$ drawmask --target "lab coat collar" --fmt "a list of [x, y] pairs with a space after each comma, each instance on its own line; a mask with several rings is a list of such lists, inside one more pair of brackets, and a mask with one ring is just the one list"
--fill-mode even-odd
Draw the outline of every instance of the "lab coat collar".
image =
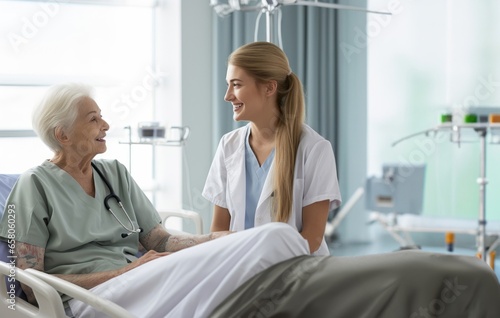
[[[246, 135], [250, 126], [248, 125], [246, 130], [242, 130], [236, 149], [231, 156], [226, 158], [228, 185], [228, 206], [231, 216], [231, 230], [237, 231], [244, 230], [245, 224], [246, 190], [245, 155], [245, 141]], [[271, 164], [269, 172], [264, 184], [263, 189], [256, 208], [255, 219], [255, 226], [271, 222], [271, 203], [273, 192], [273, 181], [274, 159]]]
[[245, 148], [245, 134], [243, 133], [234, 152], [232, 155], [226, 158], [225, 162], [227, 169], [227, 176], [228, 192], [227, 197], [228, 207], [231, 217], [231, 230], [236, 231], [244, 230], [245, 218], [246, 194], [245, 155], [244, 146]]

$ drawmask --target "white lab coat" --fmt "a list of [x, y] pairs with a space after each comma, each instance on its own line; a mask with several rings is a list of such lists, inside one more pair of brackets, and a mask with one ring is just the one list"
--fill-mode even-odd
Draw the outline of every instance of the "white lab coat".
[[[330, 200], [330, 210], [340, 206], [341, 198], [337, 176], [335, 159], [330, 142], [325, 139], [308, 126], [304, 124], [303, 131], [297, 153], [294, 174], [293, 201], [292, 214], [287, 222], [299, 231], [302, 231], [302, 208], [316, 202]], [[231, 217], [230, 230], [235, 231], [244, 230], [245, 220], [245, 195], [246, 187], [245, 164], [245, 138], [250, 124], [225, 134], [221, 139], [210, 169], [202, 195], [208, 200], [214, 204], [228, 209]], [[255, 214], [255, 227], [271, 222], [271, 217], [274, 161], [265, 181]], [[313, 255], [329, 255], [329, 251], [324, 239], [321, 246]]]

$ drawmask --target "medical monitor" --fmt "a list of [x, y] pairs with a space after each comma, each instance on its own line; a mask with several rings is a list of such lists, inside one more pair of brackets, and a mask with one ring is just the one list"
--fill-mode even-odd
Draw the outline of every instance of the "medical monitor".
[[367, 179], [365, 188], [366, 192], [365, 201], [366, 208], [369, 210], [387, 213], [408, 214], [421, 214], [423, 206], [423, 195], [425, 175], [425, 165], [384, 164], [382, 168], [382, 177], [371, 177]]

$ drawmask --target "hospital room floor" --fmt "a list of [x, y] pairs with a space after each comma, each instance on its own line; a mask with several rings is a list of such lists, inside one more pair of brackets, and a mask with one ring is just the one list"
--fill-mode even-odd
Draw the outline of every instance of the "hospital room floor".
[[[369, 243], [342, 243], [341, 240], [335, 240], [329, 244], [330, 253], [334, 256], [352, 256], [374, 254], [393, 252], [400, 249], [399, 245], [388, 233], [380, 232], [375, 235], [376, 239]], [[472, 248], [454, 248], [454, 252], [448, 252], [445, 246], [427, 246], [421, 246], [421, 250], [438, 253], [448, 253], [473, 256], [477, 252]], [[495, 272], [500, 281], [500, 259], [498, 256], [495, 260]]]

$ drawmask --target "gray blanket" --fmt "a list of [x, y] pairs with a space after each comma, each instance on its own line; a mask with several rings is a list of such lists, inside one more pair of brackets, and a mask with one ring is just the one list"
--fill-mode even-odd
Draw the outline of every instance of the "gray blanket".
[[214, 310], [211, 317], [290, 317], [344, 317], [348, 318], [367, 317], [414, 318], [422, 317], [477, 318], [500, 318], [500, 286], [496, 275], [487, 264], [475, 257], [431, 253], [415, 250], [383, 254], [348, 257], [321, 257], [303, 256], [280, 263], [260, 273], [245, 283]]

